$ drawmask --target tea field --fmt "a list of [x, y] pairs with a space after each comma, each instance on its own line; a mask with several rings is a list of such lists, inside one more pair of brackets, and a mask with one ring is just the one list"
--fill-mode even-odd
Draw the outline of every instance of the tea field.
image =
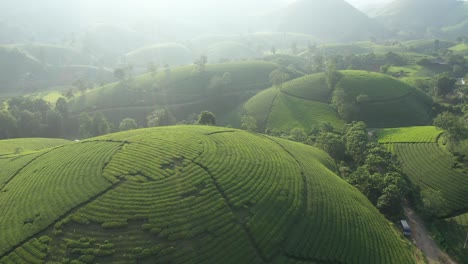
[[280, 139], [233, 129], [198, 126], [178, 126], [136, 130], [103, 136], [11, 158], [0, 159], [3, 168], [8, 168], [8, 173], [1, 177], [7, 181], [0, 188], [0, 263], [150, 263], [156, 261], [164, 263], [415, 263], [414, 249], [359, 191], [337, 176], [334, 162], [327, 154], [313, 147]]

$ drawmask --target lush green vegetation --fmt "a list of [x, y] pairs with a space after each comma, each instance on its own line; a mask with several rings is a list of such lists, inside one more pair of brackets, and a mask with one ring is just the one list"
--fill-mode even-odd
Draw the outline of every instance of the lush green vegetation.
[[425, 125], [430, 123], [432, 102], [431, 98], [419, 90], [407, 84], [396, 79], [382, 74], [359, 71], [343, 71], [342, 76], [337, 85], [333, 95], [333, 102], [336, 107], [339, 114], [346, 120], [358, 120], [363, 121], [370, 127], [390, 127], [420, 125]]
[[468, 259], [468, 254], [466, 250], [467, 237], [468, 233], [468, 214], [464, 214], [451, 218], [436, 221], [433, 227], [435, 227], [434, 233], [436, 234], [435, 239], [444, 247], [447, 252], [453, 256], [456, 256], [459, 263], [465, 263]]
[[331, 123], [334, 127], [341, 128], [345, 122], [339, 119], [334, 109], [329, 104], [313, 101], [305, 100], [289, 96], [284, 94], [280, 94], [273, 103], [271, 110], [266, 128], [271, 130], [275, 129], [280, 131], [287, 132], [293, 128], [299, 127], [305, 129], [305, 131], [310, 131], [313, 126], [317, 126], [321, 123]]
[[[108, 119], [117, 125], [123, 119], [129, 117], [135, 119], [140, 124], [146, 124], [145, 118], [154, 108], [169, 108], [174, 114], [178, 121], [186, 120], [189, 115], [205, 110], [209, 110], [221, 117], [237, 107], [257, 92], [270, 86], [270, 73], [278, 67], [276, 64], [259, 61], [248, 61], [218, 64], [202, 64], [173, 68], [164, 68], [157, 72], [152, 72], [126, 80], [95, 89], [81, 96], [74, 99], [70, 102], [72, 112], [77, 113], [84, 111], [99, 111], [104, 113]], [[291, 78], [298, 76], [292, 75]]]
[[281, 91], [286, 94], [299, 98], [325, 103], [327, 103], [330, 101], [331, 91], [328, 87], [324, 73], [318, 73], [316, 74], [309, 75], [284, 83], [281, 87]]
[[403, 165], [403, 169], [408, 175], [411, 181], [423, 189], [432, 189], [440, 192], [447, 202], [446, 207], [446, 212], [439, 212], [443, 215], [466, 211], [467, 209], [466, 197], [468, 196], [468, 179], [460, 164], [456, 161], [454, 157], [439, 147], [438, 143], [396, 143], [387, 145], [390, 150], [395, 153]]
[[412, 127], [392, 128], [382, 129], [377, 131], [378, 142], [381, 143], [436, 143], [438, 138], [443, 132], [442, 130], [437, 128], [433, 126], [421, 126], [419, 127]]
[[65, 144], [70, 143], [70, 141], [62, 139], [44, 138], [20, 138], [18, 139], [14, 139], [0, 140], [0, 155], [17, 154], [21, 154], [25, 152], [37, 151], [43, 149], [49, 148]]
[[5, 213], [0, 216], [0, 262], [4, 263], [52, 261], [69, 261], [117, 263], [135, 263], [157, 258], [161, 262], [248, 262], [299, 263], [303, 261], [353, 263], [414, 263], [412, 246], [404, 241], [363, 195], [335, 174], [336, 167], [330, 157], [316, 148], [288, 141], [231, 129], [199, 126], [177, 126], [173, 127], [130, 131], [99, 137], [41, 152], [25, 163], [25, 158], [2, 160], [2, 168], [14, 167], [6, 185], [1, 187], [0, 200]]

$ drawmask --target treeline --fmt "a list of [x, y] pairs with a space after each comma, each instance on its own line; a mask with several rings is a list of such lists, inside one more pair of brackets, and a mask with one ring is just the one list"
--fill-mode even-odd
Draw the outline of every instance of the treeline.
[[67, 133], [67, 129], [70, 121], [69, 117], [68, 102], [63, 98], [59, 98], [54, 106], [42, 99], [31, 99], [24, 97], [16, 97], [11, 99], [7, 103], [7, 109], [0, 111], [0, 139], [23, 137], [45, 137], [58, 138], [62, 137]]

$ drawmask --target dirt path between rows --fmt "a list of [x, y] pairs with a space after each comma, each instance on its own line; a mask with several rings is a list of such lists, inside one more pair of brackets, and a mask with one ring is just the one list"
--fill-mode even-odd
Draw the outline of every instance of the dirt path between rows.
[[436, 263], [457, 264], [448, 255], [439, 248], [437, 244], [432, 238], [427, 230], [423, 221], [414, 211], [411, 207], [405, 206], [404, 210], [410, 226], [412, 231], [412, 238], [415, 243], [416, 247], [420, 249], [426, 256], [427, 260], [430, 264]]

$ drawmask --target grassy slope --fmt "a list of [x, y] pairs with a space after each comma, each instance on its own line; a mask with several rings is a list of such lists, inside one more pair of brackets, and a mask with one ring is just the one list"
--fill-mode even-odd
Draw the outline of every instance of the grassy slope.
[[[281, 130], [285, 132], [297, 126], [309, 130], [311, 126], [323, 122], [330, 122], [336, 127], [341, 127], [343, 123], [338, 117], [332, 107], [327, 104], [331, 98], [331, 93], [328, 87], [323, 73], [319, 73], [302, 77], [282, 84], [280, 89], [274, 87], [251, 98], [243, 107], [244, 114], [250, 115], [256, 118], [261, 131], [267, 128]], [[357, 104], [359, 111], [355, 116], [355, 120], [363, 120], [371, 127], [387, 127], [419, 125], [425, 125], [430, 119], [431, 99], [423, 93], [412, 86], [389, 76], [377, 73], [362, 71], [342, 71], [343, 76], [338, 85], [353, 98], [364, 94], [368, 96], [368, 101]]]
[[466, 197], [468, 197], [468, 181], [467, 172], [453, 166], [456, 162], [452, 156], [440, 148], [437, 143], [396, 143], [387, 145], [390, 150], [397, 155], [400, 161], [402, 161], [404, 171], [407, 173], [412, 182], [424, 189], [429, 188], [441, 191], [443, 197], [447, 200], [449, 213], [466, 212], [468, 209], [466, 202]]
[[298, 78], [285, 83], [279, 89], [274, 87], [256, 95], [245, 104], [243, 108], [245, 114], [252, 116], [257, 119], [260, 130], [271, 129], [276, 129], [285, 132], [289, 132], [292, 128], [299, 127], [309, 131], [311, 127], [322, 122], [328, 122], [338, 128], [343, 125], [343, 121], [340, 120], [334, 110], [327, 104], [330, 96], [330, 91], [327, 86], [324, 75], [319, 73]]
[[393, 128], [383, 129], [378, 131], [377, 134], [379, 143], [436, 143], [438, 138], [443, 132], [443, 131], [432, 126], [424, 126], [420, 127], [413, 127]]
[[354, 98], [360, 95], [367, 95], [369, 100], [358, 104], [358, 112], [354, 119], [361, 120], [367, 123], [369, 127], [392, 127], [418, 125], [426, 125], [430, 120], [430, 112], [432, 104], [431, 98], [412, 86], [396, 79], [382, 74], [360, 71], [343, 71], [343, 76], [338, 85], [349, 95]]
[[0, 156], [3, 155], [14, 154], [17, 148], [21, 148], [21, 153], [26, 152], [30, 152], [53, 147], [65, 144], [70, 143], [70, 141], [63, 139], [41, 138], [21, 138], [17, 139], [0, 140]]
[[[224, 128], [187, 126], [140, 130], [109, 135], [43, 152], [23, 167], [19, 164], [11, 164], [17, 170], [0, 195], [6, 213], [0, 215], [0, 263], [59, 261], [66, 257], [71, 260], [86, 255], [101, 263], [125, 263], [155, 259], [162, 262], [182, 263], [187, 261], [210, 263], [230, 262], [237, 263], [260, 263], [266, 261], [276, 263], [324, 262], [335, 261], [342, 263], [413, 263], [412, 247], [401, 239], [365, 197], [335, 174], [333, 161], [323, 152], [310, 146]], [[48, 235], [50, 239], [37, 239], [38, 232], [44, 229], [41, 235]], [[48, 247], [49, 256], [44, 255], [44, 247]], [[19, 247], [5, 255], [15, 244]]]
[[[147, 74], [136, 77], [128, 85], [116, 83], [104, 86], [75, 99], [71, 103], [72, 111], [76, 113], [86, 110], [98, 110], [108, 112], [107, 117], [118, 124], [122, 118], [139, 116], [139, 123], [145, 123], [145, 115], [155, 108], [168, 107], [176, 114], [178, 120], [185, 119], [190, 113], [198, 113], [203, 110], [213, 111], [219, 118], [233, 109], [255, 93], [270, 86], [269, 75], [278, 65], [272, 63], [256, 61], [247, 62], [237, 62], [211, 65], [207, 65], [206, 70], [203, 74], [194, 74], [194, 66], [185, 66], [172, 69], [167, 79], [164, 69], [155, 76]], [[221, 87], [210, 89], [210, 83], [213, 77], [222, 76], [225, 72], [229, 72], [231, 76], [231, 83]]]
[[92, 65], [93, 58], [89, 55], [85, 54], [77, 49], [72, 48], [64, 46], [43, 44], [23, 44], [21, 45], [14, 45], [19, 49], [24, 51], [43, 63], [45, 64], [58, 66], [69, 65]]

